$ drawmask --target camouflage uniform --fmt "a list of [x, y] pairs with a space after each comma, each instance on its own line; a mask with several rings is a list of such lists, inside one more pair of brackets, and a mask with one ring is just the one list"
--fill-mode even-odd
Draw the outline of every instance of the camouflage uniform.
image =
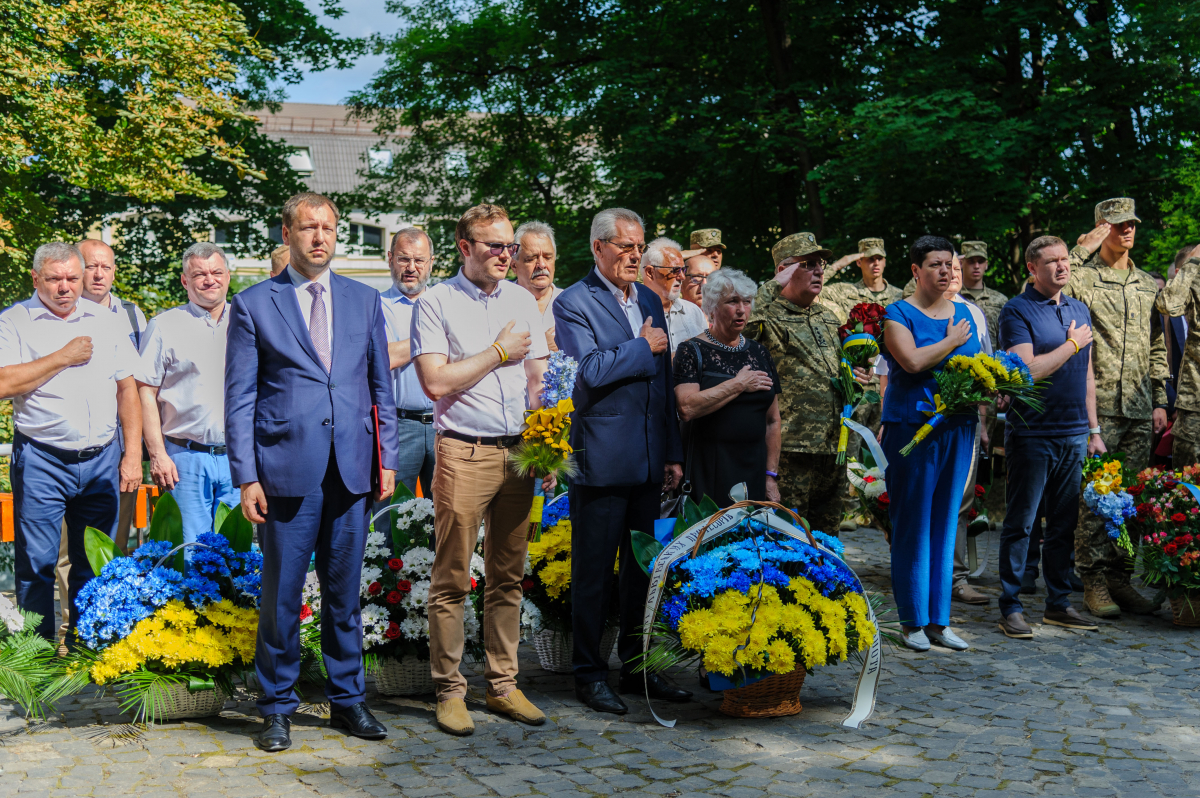
[[1001, 310], [1010, 298], [999, 291], [987, 287], [985, 283], [978, 289], [962, 288], [959, 293], [960, 296], [978, 306], [986, 318], [989, 338], [994, 349], [996, 349], [998, 329], [998, 319]]
[[1200, 262], [1200, 258], [1191, 257], [1157, 297], [1156, 308], [1160, 313], [1173, 317], [1184, 316], [1187, 323], [1188, 333], [1180, 366], [1175, 405], [1176, 417], [1172, 428], [1173, 438], [1172, 463], [1175, 468], [1200, 462], [1200, 326]]
[[[804, 309], [781, 297], [779, 284], [772, 280], [760, 287], [746, 334], [766, 346], [773, 359], [780, 379], [781, 451], [778, 484], [784, 506], [795, 509], [817, 529], [836, 535], [841, 516], [840, 494], [846, 479], [845, 467], [835, 464], [840, 421], [841, 401], [831, 382], [840, 364], [839, 320], [829, 309], [816, 303]], [[771, 251], [777, 264], [786, 258], [818, 251], [814, 235], [800, 232], [779, 242]]]
[[[1135, 266], [1131, 259], [1127, 270], [1108, 268], [1096, 253], [1090, 256], [1081, 246], [1071, 250], [1072, 276], [1063, 292], [1085, 303], [1092, 315], [1093, 349], [1092, 357], [1101, 437], [1108, 452], [1124, 452], [1127, 466], [1140, 471], [1148, 466], [1152, 439], [1152, 409], [1167, 405], [1165, 382], [1169, 373], [1160, 319], [1155, 307], [1157, 286], [1151, 275]], [[1107, 535], [1102, 522], [1086, 509], [1081, 497], [1080, 525], [1076, 537], [1076, 567], [1081, 580], [1104, 578], [1110, 582], [1126, 580], [1119, 553]]]

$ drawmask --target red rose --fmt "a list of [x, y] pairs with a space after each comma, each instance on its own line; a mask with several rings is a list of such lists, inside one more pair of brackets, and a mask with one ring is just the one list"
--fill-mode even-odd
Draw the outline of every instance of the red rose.
[[1186, 515], [1177, 512], [1171, 516], [1171, 520], [1177, 525], [1181, 525], [1185, 523], [1187, 519]]
[[393, 640], [398, 638], [401, 633], [399, 625], [394, 622], [390, 622], [388, 628], [385, 633], [385, 636], [389, 639]]
[[1141, 503], [1136, 506], [1135, 510], [1139, 517], [1146, 518], [1152, 514], [1152, 509], [1150, 505], [1146, 503]]
[[407, 580], [398, 580], [395, 590], [403, 593], [407, 593], [411, 591], [412, 587], [411, 583]]
[[522, 590], [527, 592], [531, 590], [535, 587], [535, 583], [533, 579], [529, 578], [525, 578], [521, 583]]
[[887, 492], [885, 492], [879, 496], [877, 500], [878, 504], [882, 507], [888, 507], [890, 504], [890, 500]]
[[1166, 554], [1170, 556], [1174, 556], [1177, 552], [1177, 547], [1175, 543], [1169, 543], [1164, 546], [1163, 549]]
[[301, 608], [299, 615], [300, 620], [305, 620], [313, 616], [313, 612], [310, 606], [304, 603]]
[[868, 484], [870, 484], [876, 481], [876, 477], [872, 476], [869, 475], [864, 478], [864, 482]]
[[876, 338], [880, 337], [882, 333], [882, 330], [878, 323], [872, 322], [867, 322], [863, 324], [863, 332]]
[[978, 511], [973, 507], [968, 510], [968, 519], [973, 521], [974, 519], [978, 517]]
[[475, 590], [477, 587], [477, 581], [474, 577], [470, 577], [470, 584], [471, 590]]
[[368, 593], [371, 595], [378, 595], [382, 589], [382, 585], [377, 581], [371, 583], [368, 587]]
[[1183, 545], [1188, 545], [1192, 543], [1194, 538], [1191, 534], [1185, 534], [1179, 538]]
[[1129, 486], [1125, 491], [1131, 495], [1136, 496], [1141, 494], [1144, 490], [1144, 485], [1137, 485]]
[[397, 572], [401, 570], [403, 566], [402, 560], [397, 558], [393, 558], [388, 561], [388, 568], [393, 572]]
[[403, 600], [404, 594], [396, 590], [388, 592], [386, 599], [389, 604], [397, 604]]

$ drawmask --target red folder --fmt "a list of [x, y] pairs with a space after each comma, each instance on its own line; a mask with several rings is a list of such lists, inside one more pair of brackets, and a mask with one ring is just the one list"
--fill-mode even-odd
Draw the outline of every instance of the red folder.
[[373, 404], [372, 409], [372, 417], [374, 429], [374, 440], [373, 463], [372, 475], [373, 489], [377, 492], [382, 484], [382, 452], [380, 432], [380, 426], [378, 406]]

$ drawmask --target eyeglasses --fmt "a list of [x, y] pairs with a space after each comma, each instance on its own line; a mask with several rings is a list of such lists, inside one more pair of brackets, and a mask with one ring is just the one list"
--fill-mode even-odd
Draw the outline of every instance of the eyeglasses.
[[600, 239], [603, 241], [617, 247], [622, 254], [627, 254], [635, 250], [640, 255], [645, 253], [648, 246], [644, 243], [630, 243], [626, 244], [618, 243], [610, 239]]
[[707, 282], [708, 277], [707, 275], [687, 274], [685, 276], [689, 284], [694, 285], [699, 285]]
[[423, 268], [431, 261], [427, 259], [401, 258], [393, 258], [393, 264], [397, 267], [402, 268], [406, 268], [412, 265], [419, 269]]
[[781, 263], [781, 268], [787, 268], [797, 264], [801, 270], [814, 271], [818, 269], [823, 270], [828, 267], [827, 261], [821, 258], [805, 260], [786, 260]]
[[488, 248], [490, 256], [499, 256], [502, 252], [507, 251], [510, 257], [516, 257], [521, 245], [518, 243], [509, 244], [484, 242], [474, 239], [468, 238], [466, 240], [472, 243], [478, 243], [483, 245]]
[[670, 276], [674, 277], [679, 276], [684, 274], [684, 267], [667, 267], [653, 266], [653, 268], [659, 271], [667, 272]]

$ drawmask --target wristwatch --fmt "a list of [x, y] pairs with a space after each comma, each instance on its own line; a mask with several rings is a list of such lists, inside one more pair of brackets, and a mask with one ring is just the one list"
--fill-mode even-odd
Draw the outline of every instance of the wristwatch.
[[1101, 428], [1098, 426], [1087, 429], [1090, 435], [1101, 435]]

